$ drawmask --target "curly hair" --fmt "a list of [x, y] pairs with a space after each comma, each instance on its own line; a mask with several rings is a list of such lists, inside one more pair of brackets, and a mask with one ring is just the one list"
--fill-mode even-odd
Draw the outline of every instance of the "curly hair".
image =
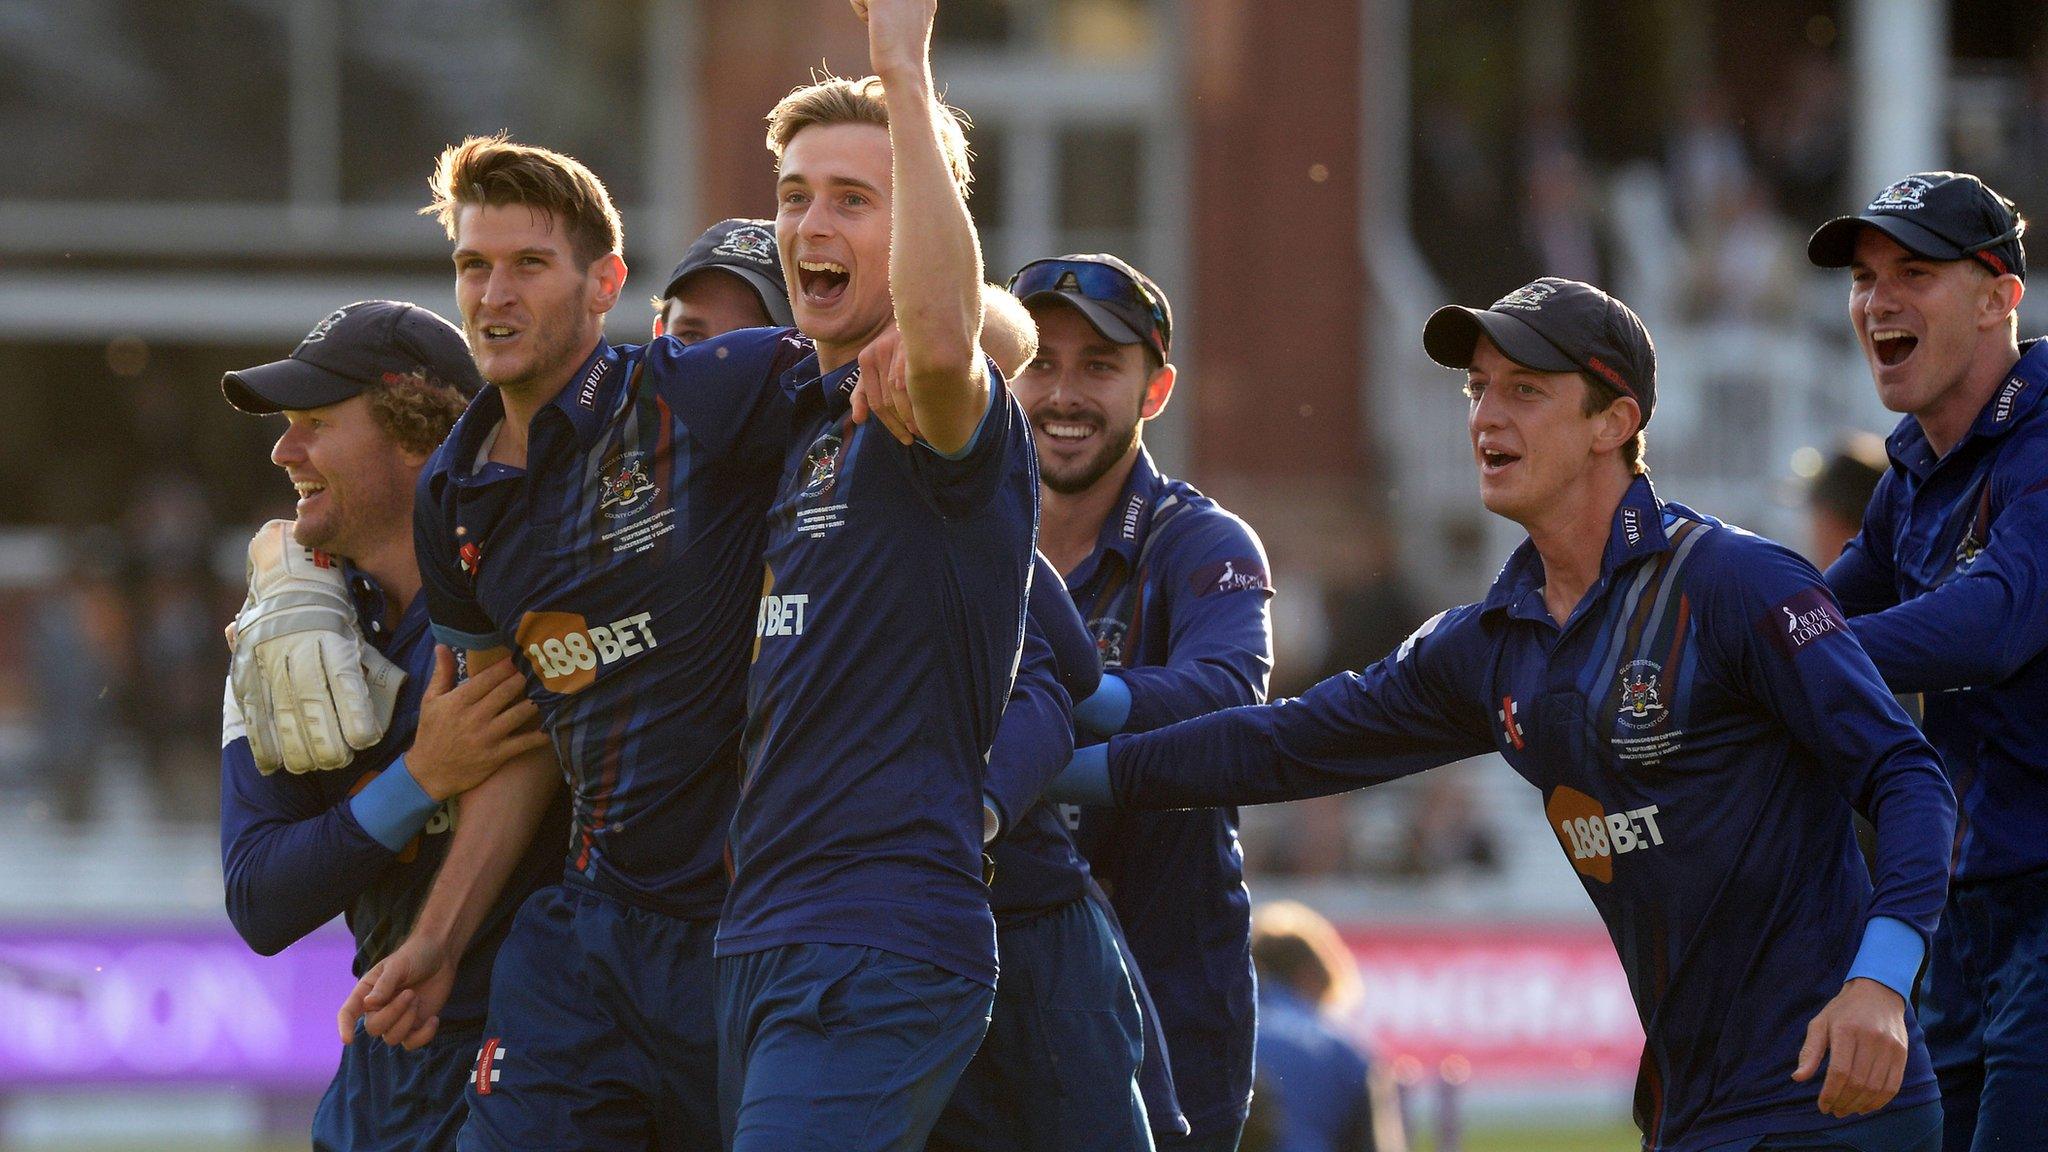
[[431, 377], [423, 368], [406, 375], [386, 373], [381, 382], [364, 389], [363, 394], [369, 402], [373, 417], [380, 429], [408, 452], [423, 456], [429, 454], [442, 443], [466, 407], [467, 401], [455, 385]]

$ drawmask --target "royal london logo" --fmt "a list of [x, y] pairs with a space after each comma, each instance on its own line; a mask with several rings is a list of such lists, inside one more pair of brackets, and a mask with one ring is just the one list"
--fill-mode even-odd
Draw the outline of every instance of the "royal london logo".
[[617, 519], [644, 510], [659, 490], [648, 476], [644, 454], [631, 452], [606, 467], [598, 508], [609, 518]]
[[1918, 177], [1908, 177], [1884, 189], [1867, 207], [1865, 211], [1908, 211], [1922, 208], [1924, 195], [1934, 187], [1931, 183]]
[[1634, 660], [1623, 666], [1618, 674], [1620, 683], [1620, 705], [1618, 711], [1618, 721], [1621, 726], [1635, 730], [1647, 729], [1667, 719], [1668, 714], [1660, 694], [1661, 666], [1649, 660]]
[[1658, 819], [1661, 812], [1656, 804], [1609, 814], [1600, 801], [1567, 786], [1558, 786], [1546, 802], [1546, 815], [1576, 871], [1586, 878], [1603, 883], [1612, 883], [1616, 857], [1661, 846], [1664, 842]]

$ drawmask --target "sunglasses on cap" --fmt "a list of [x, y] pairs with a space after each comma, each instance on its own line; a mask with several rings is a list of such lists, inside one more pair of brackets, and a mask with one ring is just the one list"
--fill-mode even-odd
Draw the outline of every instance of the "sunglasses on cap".
[[1171, 338], [1171, 321], [1161, 301], [1141, 281], [1110, 264], [1093, 261], [1052, 258], [1036, 261], [1020, 269], [1008, 282], [1008, 290], [1021, 301], [1046, 292], [1080, 296], [1108, 309], [1164, 361]]

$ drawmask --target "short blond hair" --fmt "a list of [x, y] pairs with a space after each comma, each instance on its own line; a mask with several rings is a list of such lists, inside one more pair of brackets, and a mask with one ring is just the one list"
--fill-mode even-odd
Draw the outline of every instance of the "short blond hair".
[[[790, 141], [805, 127], [844, 124], [869, 124], [887, 129], [889, 122], [883, 83], [877, 75], [856, 79], [828, 75], [796, 89], [781, 99], [767, 115], [767, 146], [779, 164]], [[965, 112], [938, 100], [941, 144], [950, 173], [963, 198], [970, 194], [972, 181], [971, 158], [965, 134], [973, 124]]]
[[603, 182], [578, 160], [555, 150], [516, 143], [502, 132], [489, 136], [473, 136], [442, 150], [429, 183], [434, 199], [419, 213], [436, 216], [453, 242], [457, 237], [457, 217], [461, 207], [521, 205], [550, 212], [565, 226], [575, 257], [583, 268], [602, 256], [623, 251], [623, 225]]

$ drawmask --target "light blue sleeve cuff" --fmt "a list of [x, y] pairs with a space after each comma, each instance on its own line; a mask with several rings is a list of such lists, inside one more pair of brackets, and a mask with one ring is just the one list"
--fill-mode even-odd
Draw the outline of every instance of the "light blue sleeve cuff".
[[439, 803], [431, 798], [412, 777], [402, 755], [373, 780], [350, 800], [350, 809], [359, 824], [376, 840], [390, 851], [398, 852], [423, 829]]
[[1107, 744], [1098, 744], [1078, 749], [1067, 767], [1051, 782], [1046, 791], [1046, 797], [1057, 802], [1094, 806], [1111, 806], [1114, 800], [1109, 780], [1107, 754]]
[[989, 402], [974, 432], [963, 446], [954, 452], [943, 452], [926, 442], [933, 452], [948, 460], [957, 461], [965, 459], [976, 447], [989, 421], [990, 414], [1002, 397], [1002, 392], [992, 375], [988, 380]]
[[1077, 726], [1090, 734], [1105, 737], [1121, 732], [1128, 720], [1132, 701], [1129, 687], [1119, 676], [1106, 672], [1102, 677], [1097, 690], [1086, 699], [1076, 704], [1073, 710], [1074, 719]]
[[438, 624], [432, 624], [432, 632], [438, 642], [458, 651], [480, 651], [502, 646], [501, 642], [495, 635], [476, 633], [469, 633]]
[[1925, 943], [1918, 931], [1908, 924], [1893, 917], [1873, 916], [1867, 923], [1861, 945], [1849, 971], [1848, 979], [1867, 978], [1886, 986], [1910, 1003], [1913, 997], [1914, 982], [1925, 954]]

